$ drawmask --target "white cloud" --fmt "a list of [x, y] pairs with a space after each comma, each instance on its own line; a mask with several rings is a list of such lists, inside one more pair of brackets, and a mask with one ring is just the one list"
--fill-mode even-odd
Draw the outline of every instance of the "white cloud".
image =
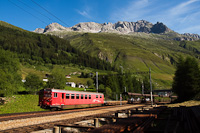
[[200, 12], [199, 13], [200, 5], [200, 0], [186, 0], [182, 1], [177, 4], [177, 2], [172, 0], [168, 1], [164, 1], [160, 2], [162, 0], [133, 0], [133, 1], [129, 3], [124, 7], [120, 8], [116, 11], [116, 10], [112, 13], [110, 17], [112, 21], [120, 21], [118, 20], [127, 21], [135, 21], [143, 19], [149, 21], [153, 23], [155, 23], [158, 21], [162, 22], [166, 25], [173, 30], [177, 32], [184, 33], [185, 30], [185, 32], [196, 33], [200, 34], [200, 29], [199, 31], [200, 23], [200, 18], [199, 20]]
[[91, 14], [91, 8], [89, 6], [85, 6], [83, 10], [79, 11], [81, 10], [76, 10], [81, 16], [91, 19], [93, 17], [89, 14]]
[[192, 6], [189, 6], [195, 2], [200, 1], [198, 0], [190, 0], [182, 3], [181, 3], [178, 5], [174, 7], [169, 10], [170, 16], [176, 16], [184, 14], [190, 11], [196, 7]]
[[77, 10], [78, 13], [83, 16], [87, 18], [91, 18], [91, 17], [87, 11], [81, 11]]
[[200, 31], [199, 33], [200, 29], [200, 25], [196, 25], [194, 26], [192, 25], [183, 29], [178, 30], [179, 33], [190, 33], [199, 34], [200, 36]]
[[197, 12], [193, 13], [182, 18], [180, 17], [178, 22], [176, 23], [179, 23], [179, 26], [177, 26], [176, 31], [180, 33], [195, 33], [200, 34], [200, 19], [199, 21], [200, 12]]
[[122, 20], [125, 21], [132, 21], [137, 20], [142, 18], [142, 16], [144, 16], [148, 11], [146, 7], [149, 6], [150, 3], [149, 0], [133, 0], [132, 2], [128, 3], [128, 5], [127, 6], [117, 10], [117, 12], [115, 9], [115, 12], [111, 13], [111, 20], [116, 21]]
[[173, 7], [166, 10], [164, 14], [165, 14], [163, 18], [163, 22], [173, 30], [180, 33], [188, 32], [189, 33], [200, 33], [200, 31], [199, 31], [194, 28], [200, 27], [198, 25], [199, 22], [200, 24], [199, 15], [200, 15], [199, 8], [199, 4], [196, 2], [199, 2], [200, 0], [189, 0], [178, 4]]

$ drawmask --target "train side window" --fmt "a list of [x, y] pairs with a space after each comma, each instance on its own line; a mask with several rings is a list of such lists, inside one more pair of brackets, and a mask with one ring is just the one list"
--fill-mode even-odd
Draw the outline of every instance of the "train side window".
[[96, 98], [98, 98], [98, 95], [96, 95]]
[[81, 98], [82, 100], [84, 97], [82, 93]]
[[76, 94], [76, 99], [79, 99], [79, 94]]
[[66, 94], [66, 99], [70, 99], [70, 94]]
[[71, 94], [71, 99], [75, 99], [75, 94]]
[[91, 99], [91, 95], [89, 95], [89, 99]]
[[85, 95], [85, 99], [87, 99], [87, 95]]
[[102, 95], [100, 95], [100, 98], [102, 98]]
[[54, 93], [54, 97], [57, 97], [57, 93]]
[[64, 93], [62, 93], [62, 99], [64, 99]]

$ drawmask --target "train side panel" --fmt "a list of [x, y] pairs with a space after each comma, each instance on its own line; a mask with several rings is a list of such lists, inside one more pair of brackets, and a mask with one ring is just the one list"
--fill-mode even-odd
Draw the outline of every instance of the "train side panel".
[[[104, 95], [101, 93], [86, 92], [72, 91], [63, 90], [53, 89], [48, 89], [48, 92], [50, 91], [51, 93], [49, 100], [49, 102], [42, 103], [42, 104], [46, 104], [44, 106], [51, 108], [70, 108], [85, 107], [100, 106], [104, 104]], [[42, 97], [40, 93], [40, 98], [39, 100], [41, 101]], [[47, 92], [47, 88], [46, 91], [44, 88], [44, 93], [46, 93]], [[43, 97], [43, 101], [45, 101], [44, 99]], [[40, 106], [41, 106], [41, 102], [40, 102]]]

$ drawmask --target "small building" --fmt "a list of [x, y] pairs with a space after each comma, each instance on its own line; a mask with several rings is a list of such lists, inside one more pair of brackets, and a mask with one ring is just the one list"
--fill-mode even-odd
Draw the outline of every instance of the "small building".
[[43, 79], [44, 82], [48, 82], [48, 79]]
[[64, 76], [67, 78], [71, 78], [71, 76], [69, 75]]
[[78, 88], [84, 88], [86, 87], [82, 84], [80, 84], [79, 83]]
[[66, 82], [66, 85], [74, 88], [76, 87], [76, 84], [73, 82]]

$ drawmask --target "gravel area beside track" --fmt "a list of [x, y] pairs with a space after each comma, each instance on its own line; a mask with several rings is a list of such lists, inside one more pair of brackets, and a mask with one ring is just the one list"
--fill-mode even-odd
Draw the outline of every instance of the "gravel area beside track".
[[99, 114], [106, 113], [114, 111], [128, 109], [130, 108], [144, 106], [142, 105], [127, 105], [125, 106], [117, 106], [115, 107], [97, 110], [86, 111], [70, 113], [57, 115], [49, 116], [38, 117], [32, 118], [22, 119], [14, 120], [4, 121], [0, 122], [0, 131], [9, 129], [22, 127], [27, 126], [39, 124], [45, 123], [58, 121], [63, 120], [75, 118], [87, 116]]

